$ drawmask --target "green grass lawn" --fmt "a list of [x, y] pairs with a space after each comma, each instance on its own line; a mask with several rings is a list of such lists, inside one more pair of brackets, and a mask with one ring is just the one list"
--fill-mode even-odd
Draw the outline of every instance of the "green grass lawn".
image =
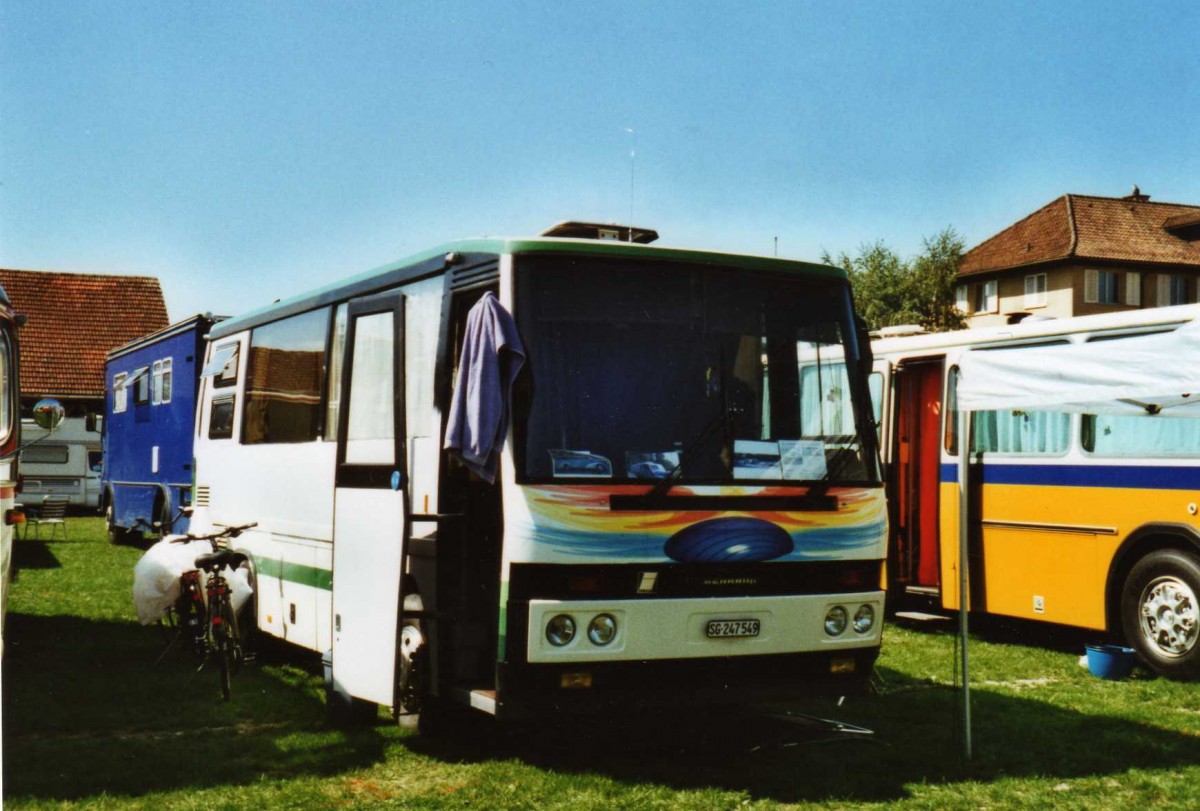
[[875, 736], [837, 735], [775, 714], [720, 715], [701, 705], [687, 718], [640, 714], [553, 726], [473, 729], [463, 741], [428, 740], [381, 720], [374, 726], [349, 730], [326, 728], [319, 662], [315, 656], [274, 646], [235, 677], [233, 701], [220, 701], [216, 673], [197, 671], [182, 650], [157, 661], [166, 644], [157, 628], [137, 625], [131, 601], [132, 569], [141, 551], [106, 544], [100, 519], [71, 518], [69, 541], [17, 541], [16, 558], [21, 569], [11, 593], [3, 667], [3, 796], [5, 808], [326, 808], [386, 806], [410, 808], [689, 808], [724, 809], [797, 807], [1006, 808], [1200, 808], [1200, 686], [1174, 683], [1139, 673], [1125, 682], [1098, 681], [1077, 664], [1084, 637], [1062, 632], [1050, 636], [998, 627], [971, 639], [975, 759], [964, 765], [959, 754], [954, 628], [887, 626], [876, 696], [812, 700], [784, 709], [869, 727]]

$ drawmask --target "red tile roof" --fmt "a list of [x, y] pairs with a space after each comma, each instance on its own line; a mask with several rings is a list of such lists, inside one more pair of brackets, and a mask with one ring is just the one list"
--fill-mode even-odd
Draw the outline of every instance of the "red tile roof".
[[28, 318], [20, 333], [20, 379], [22, 396], [103, 397], [105, 356], [111, 349], [166, 327], [168, 323], [166, 307], [158, 280], [152, 277], [101, 275], [0, 269], [0, 283], [7, 293], [16, 312]]
[[958, 274], [966, 275], [1073, 258], [1182, 265], [1200, 267], [1200, 241], [1188, 241], [1179, 226], [1193, 221], [1200, 213], [1200, 206], [1153, 202], [1144, 199], [1110, 198], [1068, 194], [1055, 200], [970, 250], [964, 256]]

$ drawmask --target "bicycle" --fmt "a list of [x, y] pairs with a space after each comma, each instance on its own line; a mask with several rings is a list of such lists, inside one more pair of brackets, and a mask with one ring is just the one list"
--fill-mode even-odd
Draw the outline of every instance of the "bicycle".
[[[232, 603], [230, 586], [223, 573], [226, 567], [236, 569], [247, 560], [247, 555], [228, 549], [228, 540], [238, 537], [242, 532], [257, 525], [254, 521], [245, 525], [228, 527], [206, 535], [187, 534], [173, 539], [172, 543], [208, 541], [214, 551], [197, 556], [194, 562], [197, 569], [186, 571], [180, 576], [181, 592], [173, 609], [176, 615], [180, 634], [186, 633], [192, 652], [202, 660], [201, 667], [213, 654], [217, 658], [222, 696], [227, 702], [231, 697], [231, 676], [244, 662], [245, 654], [234, 608]], [[201, 591], [202, 572], [207, 574]]]

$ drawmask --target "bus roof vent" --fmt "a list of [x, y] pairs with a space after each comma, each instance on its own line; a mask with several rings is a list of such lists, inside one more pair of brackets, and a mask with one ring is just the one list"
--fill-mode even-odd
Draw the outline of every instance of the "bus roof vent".
[[906, 337], [927, 334], [928, 330], [919, 325], [895, 325], [881, 328], [870, 333], [872, 338], [889, 338]]
[[659, 235], [655, 230], [616, 224], [604, 224], [573, 221], [563, 221], [542, 232], [540, 236], [562, 238], [605, 240], [648, 244], [657, 240]]

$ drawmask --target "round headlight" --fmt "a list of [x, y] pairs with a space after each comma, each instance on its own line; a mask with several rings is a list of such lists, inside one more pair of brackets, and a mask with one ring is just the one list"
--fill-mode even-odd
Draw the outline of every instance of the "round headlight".
[[831, 636], [837, 636], [843, 633], [847, 627], [848, 619], [848, 612], [843, 606], [834, 606], [828, 610], [824, 622], [824, 628], [826, 633]]
[[873, 627], [875, 620], [875, 612], [871, 605], [865, 604], [859, 607], [856, 612], [853, 619], [853, 626], [856, 633], [863, 634], [869, 632]]
[[553, 617], [546, 626], [546, 638], [553, 645], [560, 647], [569, 644], [574, 638], [576, 627], [574, 620], [569, 615], [561, 614]]
[[609, 644], [615, 637], [617, 630], [617, 624], [614, 618], [608, 614], [600, 614], [592, 619], [588, 627], [588, 638], [594, 645], [601, 646]]

